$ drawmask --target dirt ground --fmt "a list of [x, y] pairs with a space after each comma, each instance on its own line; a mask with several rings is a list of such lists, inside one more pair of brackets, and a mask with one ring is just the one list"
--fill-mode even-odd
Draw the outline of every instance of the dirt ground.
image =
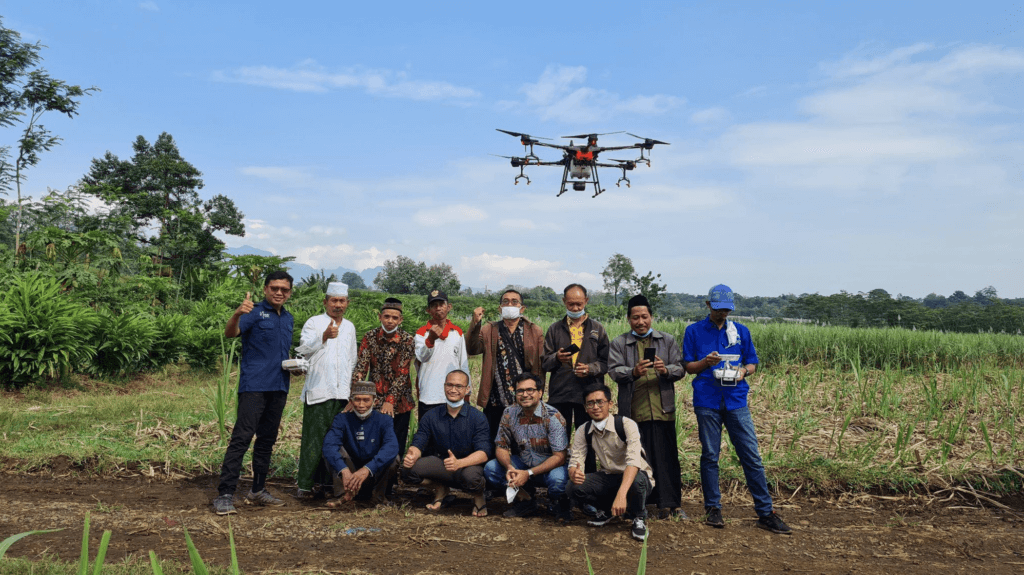
[[[738, 489], [731, 489], [724, 512], [728, 527], [718, 530], [693, 521], [651, 520], [647, 571], [652, 574], [733, 573], [899, 573], [903, 575], [963, 572], [982, 573], [1024, 573], [1024, 501], [1004, 501], [1012, 510], [985, 509], [972, 502], [919, 497], [883, 498], [864, 495], [829, 499], [795, 496], [776, 501], [778, 511], [795, 530], [792, 536], [775, 535], [756, 527], [749, 499]], [[635, 573], [641, 545], [629, 538], [628, 523], [615, 521], [601, 528], [589, 528], [578, 511], [574, 522], [562, 527], [546, 515], [525, 519], [503, 519], [504, 501], [491, 501], [489, 518], [471, 518], [468, 498], [436, 514], [422, 510], [428, 499], [410, 490], [399, 491], [400, 509], [381, 509], [357, 505], [345, 510], [326, 510], [320, 501], [307, 505], [288, 498], [291, 486], [271, 483], [270, 487], [287, 501], [285, 508], [253, 508], [238, 504], [239, 513], [231, 517], [241, 568], [248, 573], [324, 572], [329, 573], [416, 574], [458, 573], [489, 574], [585, 573], [584, 548], [589, 553], [596, 573]], [[91, 511], [93, 550], [105, 528], [113, 531], [106, 563], [115, 563], [129, 556], [144, 558], [154, 549], [160, 557], [188, 561], [182, 528], [187, 527], [206, 563], [229, 565], [228, 518], [214, 515], [209, 504], [215, 493], [216, 477], [171, 481], [143, 477], [121, 478], [83, 478], [7, 474], [0, 492], [0, 539], [26, 530], [65, 527], [66, 531], [23, 538], [7, 554], [31, 559], [47, 553], [74, 562], [80, 553], [83, 516]], [[700, 512], [699, 492], [693, 491], [684, 500], [684, 509], [694, 517]], [[240, 493], [249, 489], [243, 480]]]

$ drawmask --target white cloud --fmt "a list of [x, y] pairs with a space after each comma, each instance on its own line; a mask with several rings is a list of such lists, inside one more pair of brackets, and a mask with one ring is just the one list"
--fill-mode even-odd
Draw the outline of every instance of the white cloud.
[[691, 122], [699, 124], [716, 123], [729, 120], [731, 116], [727, 109], [721, 107], [712, 107], [700, 110], [699, 110], [690, 115]]
[[307, 60], [292, 68], [283, 68], [268, 66], [246, 66], [227, 72], [217, 71], [212, 75], [215, 80], [253, 85], [293, 91], [323, 93], [331, 90], [360, 89], [371, 95], [425, 101], [470, 101], [480, 97], [480, 93], [471, 88], [458, 86], [442, 81], [412, 80], [405, 71], [378, 70], [355, 67], [332, 73], [312, 60]]
[[361, 248], [348, 244], [339, 244], [335, 245], [317, 245], [297, 248], [289, 253], [295, 256], [297, 262], [306, 264], [316, 268], [332, 269], [338, 267], [345, 267], [357, 270], [363, 270], [379, 266], [389, 259], [394, 259], [398, 254], [392, 249], [381, 250], [376, 247]]
[[141, 9], [149, 11], [155, 12], [159, 11], [159, 7], [154, 1], [148, 0], [149, 1], [140, 2], [138, 5]]
[[597, 286], [598, 275], [586, 272], [574, 272], [564, 268], [562, 261], [534, 260], [528, 258], [484, 253], [476, 256], [462, 256], [460, 273], [472, 274], [490, 286], [503, 287], [508, 284], [562, 286], [575, 282], [587, 285]]
[[453, 224], [458, 225], [470, 222], [482, 221], [488, 218], [488, 214], [481, 209], [464, 204], [453, 205], [435, 208], [431, 208], [419, 210], [413, 217], [416, 222], [425, 226], [451, 225]]
[[497, 103], [498, 108], [504, 110], [522, 110], [539, 115], [542, 120], [553, 120], [569, 123], [587, 123], [609, 118], [621, 114], [658, 115], [685, 104], [685, 98], [662, 94], [633, 96], [626, 98], [606, 90], [580, 86], [586, 81], [587, 71], [585, 67], [573, 67], [549, 65], [541, 75], [537, 82], [524, 84], [519, 91], [525, 95], [521, 102], [504, 100]]

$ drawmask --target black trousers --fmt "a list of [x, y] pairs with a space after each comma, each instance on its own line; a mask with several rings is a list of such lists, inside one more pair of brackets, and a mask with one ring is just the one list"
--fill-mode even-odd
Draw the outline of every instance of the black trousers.
[[500, 421], [505, 408], [499, 405], [497, 406], [488, 405], [482, 410], [488, 421], [490, 434], [489, 439], [492, 445], [497, 435], [500, 424]]
[[584, 405], [576, 403], [551, 403], [558, 410], [565, 420], [569, 437], [569, 443], [571, 446], [573, 431], [585, 423], [590, 419], [586, 412]]
[[417, 417], [418, 421], [422, 421], [425, 414], [432, 409], [446, 404], [426, 404], [422, 402], [418, 402]]
[[414, 485], [420, 484], [424, 479], [450, 487], [454, 487], [475, 495], [481, 494], [485, 490], [486, 482], [482, 465], [474, 465], [452, 472], [445, 469], [443, 460], [436, 456], [425, 456], [418, 459], [412, 468], [402, 468], [400, 473], [403, 482]]
[[657, 504], [657, 508], [678, 508], [681, 504], [681, 474], [675, 425], [674, 421], [645, 421], [638, 422], [641, 444], [647, 455], [646, 459], [652, 468], [655, 485], [649, 496], [650, 501]]
[[273, 447], [276, 442], [285, 405], [287, 401], [287, 392], [247, 392], [238, 394], [238, 401], [236, 419], [231, 438], [223, 460], [218, 491], [219, 495], [233, 495], [237, 486], [244, 457], [255, 435], [252, 462], [254, 492], [262, 490], [269, 470]]
[[[580, 507], [589, 504], [600, 510], [610, 513], [611, 508], [622, 482], [623, 475], [600, 472], [586, 474], [584, 483], [578, 485], [569, 480], [567, 487], [567, 494], [570, 502], [575, 506]], [[646, 503], [650, 489], [650, 481], [645, 472], [638, 471], [634, 480], [627, 493], [627, 503], [626, 514], [631, 518], [647, 518]]]
[[394, 429], [399, 445], [399, 458], [403, 457], [405, 452], [410, 427], [411, 415], [411, 411], [400, 414], [395, 414], [393, 418]]
[[[397, 458], [376, 475], [372, 475], [364, 481], [358, 493], [354, 495], [354, 499], [361, 500], [370, 499], [377, 504], [386, 500], [386, 491], [394, 482], [398, 466]], [[340, 470], [336, 470], [328, 464], [327, 465], [333, 478], [334, 495], [340, 496], [346, 492], [345, 487], [339, 474]], [[348, 469], [353, 472], [358, 471], [370, 461], [353, 460], [343, 448], [340, 453]]]

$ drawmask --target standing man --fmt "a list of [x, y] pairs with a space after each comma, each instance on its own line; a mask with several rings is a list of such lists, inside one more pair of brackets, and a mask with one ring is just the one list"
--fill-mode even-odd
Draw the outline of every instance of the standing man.
[[303, 409], [302, 434], [297, 477], [298, 489], [296, 498], [307, 499], [314, 496], [314, 487], [327, 488], [333, 484], [333, 479], [327, 469], [322, 455], [324, 439], [333, 420], [348, 404], [353, 370], [357, 355], [355, 326], [343, 316], [349, 304], [347, 284], [340, 282], [330, 282], [328, 286], [324, 302], [326, 313], [309, 318], [301, 330], [300, 346], [295, 350], [310, 362], [302, 393]]
[[[649, 497], [659, 506], [658, 519], [667, 519], [671, 517], [688, 518], [681, 508], [681, 479], [675, 423], [675, 382], [685, 376], [678, 344], [671, 335], [651, 328], [653, 314], [646, 296], [636, 295], [627, 302], [627, 317], [631, 330], [612, 341], [609, 356], [609, 374], [618, 385], [618, 403], [620, 412], [637, 422], [644, 451], [653, 471], [654, 487]], [[653, 355], [653, 359], [644, 359]]]
[[372, 498], [374, 503], [386, 503], [386, 488], [392, 481], [397, 470], [399, 447], [390, 418], [373, 409], [376, 387], [373, 383], [362, 381], [352, 383], [351, 398], [352, 410], [337, 414], [323, 442], [322, 453], [334, 478], [334, 493], [341, 498], [327, 503], [327, 507], [336, 507], [351, 500]]
[[267, 275], [264, 285], [264, 299], [257, 304], [253, 304], [250, 292], [226, 324], [225, 337], [230, 338], [241, 336], [242, 346], [236, 420], [230, 441], [223, 460], [217, 497], [213, 501], [214, 511], [219, 515], [236, 514], [233, 500], [244, 456], [255, 435], [252, 460], [253, 484], [245, 499], [246, 504], [273, 506], [283, 506], [283, 502], [268, 492], [265, 487], [273, 447], [276, 441], [290, 383], [290, 373], [282, 368], [282, 361], [289, 359], [294, 323], [293, 315], [284, 308], [284, 304], [291, 296], [293, 278], [283, 270]]
[[530, 372], [543, 378], [542, 355], [545, 338], [540, 327], [521, 316], [525, 308], [522, 295], [515, 289], [507, 289], [500, 296], [501, 320], [483, 324], [484, 307], [476, 307], [466, 341], [468, 353], [472, 355], [483, 354], [479, 393], [477, 397], [477, 404], [482, 408], [490, 427], [490, 439], [497, 435], [499, 423], [505, 408], [515, 404], [514, 384], [520, 374]]
[[[585, 389], [602, 382], [608, 367], [609, 341], [604, 326], [589, 317], [585, 308], [589, 301], [586, 288], [579, 284], [571, 284], [563, 290], [563, 300], [566, 310], [565, 317], [548, 328], [544, 341], [543, 370], [549, 373], [549, 404], [558, 409], [568, 425], [566, 429], [569, 434], [588, 420], [583, 404]], [[575, 346], [575, 352], [565, 351]]]
[[444, 381], [448, 373], [454, 370], [459, 370], [469, 373], [468, 357], [462, 330], [447, 319], [451, 308], [446, 294], [439, 290], [434, 290], [428, 295], [427, 308], [429, 318], [428, 323], [417, 330], [415, 337], [415, 353], [417, 365], [417, 374], [418, 420], [422, 420], [427, 411], [445, 403]]
[[518, 490], [517, 504], [504, 513], [505, 517], [527, 517], [537, 512], [536, 483], [546, 486], [549, 504], [558, 519], [565, 520], [570, 508], [562, 501], [567, 481], [566, 463], [568, 444], [565, 422], [559, 411], [541, 400], [544, 390], [543, 378], [528, 372], [518, 377], [515, 394], [518, 404], [507, 408], [502, 417], [495, 443], [495, 458], [488, 462], [483, 472], [491, 488], [512, 487]]
[[[687, 326], [684, 336], [683, 349], [686, 372], [696, 375], [693, 381], [693, 402], [702, 450], [700, 462], [701, 485], [708, 525], [718, 528], [725, 526], [721, 511], [718, 462], [721, 445], [721, 432], [724, 424], [743, 468], [748, 488], [753, 498], [759, 526], [778, 534], [791, 534], [791, 530], [774, 511], [767, 484], [752, 418], [747, 403], [749, 387], [747, 377], [755, 371], [759, 362], [748, 327], [726, 319], [734, 307], [734, 294], [728, 286], [720, 284], [711, 288], [706, 304], [710, 311], [706, 319]], [[713, 370], [728, 366], [735, 370], [735, 376], [727, 379], [717, 378]], [[739, 355], [739, 362], [723, 362], [719, 354]]]
[[426, 507], [431, 511], [439, 511], [444, 505], [450, 488], [456, 487], [470, 493], [474, 500], [473, 517], [483, 517], [487, 515], [483, 466], [487, 461], [491, 451], [491, 445], [486, 418], [481, 412], [465, 401], [469, 383], [469, 373], [456, 370], [448, 374], [445, 381], [446, 407], [429, 410], [420, 422], [409, 449], [404, 458], [401, 475], [404, 482], [415, 485], [435, 485], [435, 500]]
[[587, 523], [592, 526], [603, 526], [616, 516], [632, 517], [631, 536], [642, 542], [648, 537], [646, 501], [653, 484], [651, 468], [643, 456], [643, 450], [636, 422], [621, 415], [609, 415], [612, 405], [610, 388], [603, 384], [590, 390], [585, 397], [585, 405], [591, 420], [574, 434], [568, 470], [569, 477], [568, 496], [573, 505], [582, 507], [589, 504], [598, 509], [597, 514]]
[[408, 435], [411, 413], [414, 404], [410, 376], [410, 368], [414, 355], [414, 338], [399, 327], [402, 321], [402, 301], [389, 297], [384, 301], [379, 317], [382, 326], [366, 332], [360, 344], [358, 361], [351, 381], [371, 381], [377, 386], [374, 408], [393, 418], [394, 429], [400, 453], [404, 451]]

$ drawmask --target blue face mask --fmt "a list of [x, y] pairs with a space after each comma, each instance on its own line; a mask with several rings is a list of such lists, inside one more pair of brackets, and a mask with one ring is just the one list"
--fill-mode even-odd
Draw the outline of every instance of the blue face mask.
[[452, 401], [446, 399], [446, 402], [448, 406], [454, 409], [459, 408], [463, 406], [465, 399], [464, 401], [464, 398], [456, 402], [452, 402]]
[[646, 333], [642, 335], [637, 333], [635, 330], [631, 330], [631, 334], [640, 339], [643, 339], [647, 337], [651, 334], [652, 329], [649, 328], [647, 332]]
[[567, 309], [566, 314], [569, 318], [574, 319], [578, 319], [582, 317], [585, 313], [585, 309], [581, 309], [580, 311], [576, 312], [572, 312]]

